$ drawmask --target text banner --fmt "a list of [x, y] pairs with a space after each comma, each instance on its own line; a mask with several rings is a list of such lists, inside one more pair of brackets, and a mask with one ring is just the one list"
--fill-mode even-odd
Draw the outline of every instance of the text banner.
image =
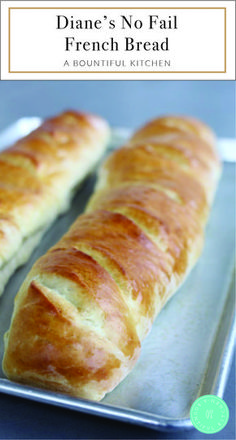
[[[2, 44], [2, 79], [51, 79], [55, 78], [70, 79], [101, 79], [101, 75], [106, 79], [141, 79], [168, 77], [172, 79], [200, 78], [233, 79], [235, 62], [235, 56], [233, 32], [235, 32], [234, 13], [234, 2], [190, 2], [174, 2], [112, 2], [112, 6], [106, 2], [84, 2], [62, 2], [38, 2], [4, 1], [2, 5]], [[230, 38], [227, 37], [231, 28]], [[234, 56], [228, 56], [232, 52]]]

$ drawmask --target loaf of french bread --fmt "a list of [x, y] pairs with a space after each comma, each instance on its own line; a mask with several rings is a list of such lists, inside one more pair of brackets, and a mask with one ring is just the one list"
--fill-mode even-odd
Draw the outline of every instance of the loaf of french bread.
[[68, 111], [44, 122], [40, 127], [5, 150], [0, 155], [0, 295], [9, 278], [16, 268], [26, 262], [34, 248], [40, 240], [46, 230], [60, 213], [68, 209], [74, 189], [94, 167], [103, 154], [105, 150], [109, 135], [109, 129], [107, 123], [98, 116], [72, 111]]
[[220, 172], [220, 162], [216, 153], [214, 136], [209, 128], [202, 123], [191, 118], [170, 116], [154, 120], [135, 133], [125, 146], [113, 152], [101, 167], [96, 188], [84, 214], [80, 216], [61, 240], [36, 262], [17, 295], [10, 328], [5, 337], [5, 351], [3, 366], [6, 375], [12, 380], [99, 401], [110, 391], [130, 372], [138, 358], [142, 341], [149, 331], [158, 313], [183, 281], [199, 256], [203, 243], [204, 229]]

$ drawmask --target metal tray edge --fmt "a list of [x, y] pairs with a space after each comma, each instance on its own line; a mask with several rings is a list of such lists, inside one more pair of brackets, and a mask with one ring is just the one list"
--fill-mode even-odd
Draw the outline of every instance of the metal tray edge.
[[[236, 344], [236, 330], [235, 307], [235, 263], [233, 259], [232, 266], [231, 278], [222, 313], [219, 325], [211, 351], [209, 355], [209, 359], [206, 370], [199, 393], [199, 395], [212, 394], [216, 395], [222, 398], [224, 393], [225, 388], [230, 370], [231, 365]], [[221, 360], [217, 364], [214, 362], [214, 358], [218, 358]], [[212, 387], [210, 389], [207, 385], [208, 383], [212, 383]], [[219, 344], [222, 348], [221, 352], [219, 349]], [[210, 378], [214, 377], [214, 379]]]
[[10, 395], [24, 398], [38, 402], [48, 404], [94, 415], [106, 417], [120, 421], [132, 423], [146, 427], [163, 431], [173, 431], [181, 429], [191, 429], [193, 426], [189, 418], [180, 419], [162, 418], [146, 412], [129, 409], [122, 407], [117, 407], [104, 404], [101, 402], [94, 402], [68, 396], [65, 396], [61, 394], [43, 390], [36, 388], [11, 382], [7, 379], [0, 379], [0, 392]]

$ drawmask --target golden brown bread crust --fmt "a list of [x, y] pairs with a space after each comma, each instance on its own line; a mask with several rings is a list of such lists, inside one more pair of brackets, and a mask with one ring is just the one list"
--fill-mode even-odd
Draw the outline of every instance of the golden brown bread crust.
[[[0, 154], [0, 271], [14, 256], [20, 249], [24, 240], [40, 229], [47, 227], [59, 213], [68, 207], [72, 189], [77, 185], [94, 166], [104, 152], [109, 133], [108, 127], [105, 121], [94, 115], [72, 111], [68, 111], [53, 118], [47, 120], [37, 129]], [[3, 291], [4, 283], [10, 275], [0, 279], [0, 292]]]
[[5, 338], [5, 354], [3, 364], [4, 371], [11, 379], [65, 392], [77, 396], [98, 400], [115, 387], [133, 367], [140, 350], [140, 342], [147, 334], [157, 314], [184, 279], [198, 257], [202, 248], [204, 228], [220, 171], [220, 164], [215, 150], [213, 133], [203, 124], [189, 118], [167, 117], [153, 121], [137, 132], [124, 147], [111, 154], [101, 169], [95, 193], [90, 200], [85, 214], [79, 217], [65, 236], [34, 265], [17, 296], [11, 326]]

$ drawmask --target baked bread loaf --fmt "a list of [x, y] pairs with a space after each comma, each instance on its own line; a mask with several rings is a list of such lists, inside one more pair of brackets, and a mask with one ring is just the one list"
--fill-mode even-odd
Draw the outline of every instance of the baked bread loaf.
[[6, 375], [13, 380], [94, 400], [99, 400], [122, 380], [133, 367], [139, 355], [141, 342], [148, 332], [157, 314], [182, 282], [200, 254], [203, 242], [203, 234], [210, 206], [220, 173], [220, 163], [216, 153], [214, 137], [210, 129], [200, 122], [185, 117], [164, 117], [153, 121], [137, 132], [124, 147], [112, 153], [101, 168], [96, 190], [87, 207], [86, 213], [80, 216], [61, 240], [36, 262], [17, 295], [10, 329], [5, 337], [5, 351], [3, 366]]
[[74, 189], [93, 168], [104, 152], [109, 134], [108, 126], [105, 121], [96, 116], [72, 111], [68, 111], [56, 117], [47, 120], [37, 129], [0, 154], [0, 295], [3, 291], [6, 282], [17, 267], [25, 262], [45, 231], [56, 217], [68, 208], [72, 194]]

